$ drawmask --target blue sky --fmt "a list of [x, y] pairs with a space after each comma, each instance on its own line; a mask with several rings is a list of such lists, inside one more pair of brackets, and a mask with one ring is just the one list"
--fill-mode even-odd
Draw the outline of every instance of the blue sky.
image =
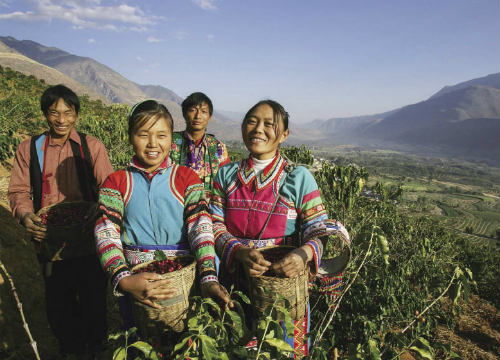
[[374, 114], [424, 100], [442, 87], [500, 71], [500, 6], [498, 0], [382, 0], [372, 1], [308, 0], [154, 0], [132, 1], [104, 0], [0, 0], [0, 35], [32, 40], [47, 46], [54, 46], [74, 54], [93, 58], [139, 84], [163, 85], [183, 97], [194, 91], [203, 91], [212, 98], [216, 109], [244, 112], [257, 101], [264, 98], [272, 98], [283, 104], [290, 114], [291, 120], [300, 122], [323, 118]]

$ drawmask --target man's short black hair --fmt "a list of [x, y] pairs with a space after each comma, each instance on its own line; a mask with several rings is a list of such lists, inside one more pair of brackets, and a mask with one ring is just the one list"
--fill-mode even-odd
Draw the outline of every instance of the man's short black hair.
[[191, 94], [181, 103], [183, 116], [185, 117], [189, 108], [197, 106], [202, 104], [205, 103], [207, 104], [209, 108], [209, 112], [210, 116], [212, 115], [213, 111], [213, 105], [209, 97], [203, 93], [201, 92], [195, 92]]
[[75, 113], [77, 116], [80, 108], [80, 103], [78, 97], [72, 90], [65, 86], [61, 84], [50, 87], [42, 94], [40, 102], [42, 112], [46, 117], [49, 107], [60, 99], [61, 99], [70, 107], [74, 107]]

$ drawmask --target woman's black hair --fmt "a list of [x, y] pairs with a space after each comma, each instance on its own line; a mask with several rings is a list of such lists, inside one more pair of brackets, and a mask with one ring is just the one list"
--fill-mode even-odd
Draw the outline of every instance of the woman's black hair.
[[128, 117], [128, 133], [130, 137], [134, 130], [142, 126], [149, 121], [152, 117], [157, 117], [157, 120], [161, 118], [167, 119], [172, 135], [173, 131], [173, 119], [168, 109], [162, 104], [154, 100], [145, 100], [134, 105], [131, 110]]
[[191, 107], [195, 107], [204, 103], [208, 105], [210, 117], [212, 115], [213, 111], [213, 106], [212, 102], [208, 96], [201, 92], [195, 92], [191, 94], [181, 103], [183, 116], [186, 117], [186, 115], [188, 111]]
[[267, 99], [260, 101], [249, 109], [245, 115], [242, 124], [242, 128], [246, 121], [256, 108], [262, 105], [268, 105], [272, 108], [273, 112], [274, 129], [277, 134], [279, 119], [283, 120], [284, 127], [284, 131], [288, 130], [289, 114], [285, 110], [283, 106], [274, 100]]
[[40, 101], [41, 109], [44, 115], [47, 116], [48, 111], [49, 107], [60, 99], [61, 99], [70, 107], [74, 108], [76, 116], [79, 114], [80, 104], [78, 96], [69, 88], [61, 84], [47, 88], [44, 92], [41, 97]]

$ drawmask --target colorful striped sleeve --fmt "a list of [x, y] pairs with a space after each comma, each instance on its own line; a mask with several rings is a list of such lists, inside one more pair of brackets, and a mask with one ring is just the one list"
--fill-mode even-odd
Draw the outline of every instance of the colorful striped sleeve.
[[285, 187], [288, 189], [285, 191], [294, 193], [295, 201], [300, 221], [300, 228], [302, 244], [310, 247], [313, 253], [313, 261], [311, 264], [311, 273], [316, 274], [319, 268], [323, 251], [323, 243], [320, 238], [324, 235], [323, 229], [326, 221], [328, 221], [327, 213], [321, 198], [317, 184], [311, 173], [305, 167], [299, 166], [288, 176]]
[[[216, 250], [219, 257], [224, 264], [226, 269], [230, 272], [235, 271], [232, 267], [235, 252], [239, 247], [244, 246], [241, 242], [228, 231], [225, 222], [226, 194], [224, 190], [223, 180], [225, 175], [231, 177], [225, 172], [231, 172], [228, 166], [227, 166], [218, 172], [214, 181], [212, 196], [210, 203], [210, 211], [212, 215]], [[233, 168], [236, 165], [232, 164]], [[232, 170], [234, 173], [234, 168]]]
[[115, 295], [120, 295], [115, 291], [119, 281], [123, 278], [131, 275], [123, 253], [123, 249], [120, 235], [125, 203], [123, 195], [126, 187], [126, 175], [125, 171], [121, 170], [110, 175], [103, 184], [99, 192], [99, 212], [100, 216], [95, 226], [94, 233], [98, 256], [102, 267], [110, 279]]
[[175, 180], [175, 187], [178, 189], [183, 189], [185, 210], [184, 211], [184, 219], [187, 229], [188, 241], [193, 252], [196, 258], [201, 284], [210, 281], [218, 281], [215, 264], [215, 260], [214, 237], [212, 225], [212, 220], [208, 210], [208, 203], [205, 194], [204, 186], [196, 173], [187, 167], [179, 166]]
[[316, 274], [322, 262], [323, 248], [327, 241], [332, 241], [333, 248], [339, 249], [339, 254], [343, 248], [350, 248], [350, 242], [348, 232], [341, 223], [335, 220], [328, 219], [327, 211], [322, 201], [320, 193], [316, 182], [312, 174], [305, 167], [299, 166], [289, 175], [289, 180], [286, 185], [290, 188], [295, 189], [296, 203], [301, 223], [301, 232], [303, 244], [309, 246], [313, 251], [314, 262], [311, 270], [313, 274]]

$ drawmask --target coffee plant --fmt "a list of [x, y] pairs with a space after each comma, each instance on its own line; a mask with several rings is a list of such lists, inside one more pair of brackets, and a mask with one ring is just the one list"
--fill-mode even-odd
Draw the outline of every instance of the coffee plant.
[[[350, 263], [344, 272], [344, 283], [340, 294], [334, 301], [330, 296], [313, 291], [310, 297], [311, 330], [309, 336], [311, 347], [310, 359], [396, 359], [407, 350], [425, 359], [456, 357], [449, 344], [436, 343], [434, 336], [437, 326], [454, 326], [455, 314], [461, 314], [463, 301], [473, 291], [500, 308], [500, 299], [498, 286], [500, 254], [496, 243], [472, 241], [465, 236], [451, 232], [440, 222], [424, 216], [416, 216], [397, 207], [402, 191], [400, 186], [389, 186], [379, 183], [372, 187], [367, 186], [369, 174], [364, 167], [353, 164], [339, 165], [326, 161], [316, 162], [310, 150], [303, 146], [281, 148], [282, 153], [295, 163], [306, 165], [313, 172], [330, 218], [340, 220], [350, 232], [353, 250]], [[159, 352], [146, 342], [136, 339], [134, 330], [110, 335], [115, 347], [113, 359], [123, 359], [134, 353], [135, 358], [156, 359], [162, 356], [178, 359], [190, 358], [207, 359], [266, 359], [286, 357], [291, 350], [284, 341], [282, 327], [275, 319], [278, 312], [284, 313], [286, 328], [290, 326], [286, 307], [279, 307], [276, 303], [249, 327], [245, 322], [243, 308], [250, 305], [250, 300], [241, 293], [232, 292], [235, 309], [223, 309], [211, 299], [193, 298], [186, 331], [174, 337], [174, 342], [168, 351]], [[48, 85], [31, 76], [26, 76], [7, 68], [0, 67], [0, 132], [1, 162], [10, 158], [20, 139], [42, 132], [46, 127], [46, 122], [39, 108], [39, 98]], [[126, 166], [132, 154], [128, 141], [126, 118], [130, 108], [125, 105], [107, 105], [83, 95], [77, 128], [100, 139], [104, 143], [115, 169]], [[244, 345], [255, 336], [257, 341], [256, 348], [248, 349]], [[442, 305], [443, 296], [449, 298], [452, 304], [451, 311]], [[326, 245], [326, 255], [331, 256], [333, 249]], [[245, 153], [239, 148], [234, 154], [240, 156]]]

